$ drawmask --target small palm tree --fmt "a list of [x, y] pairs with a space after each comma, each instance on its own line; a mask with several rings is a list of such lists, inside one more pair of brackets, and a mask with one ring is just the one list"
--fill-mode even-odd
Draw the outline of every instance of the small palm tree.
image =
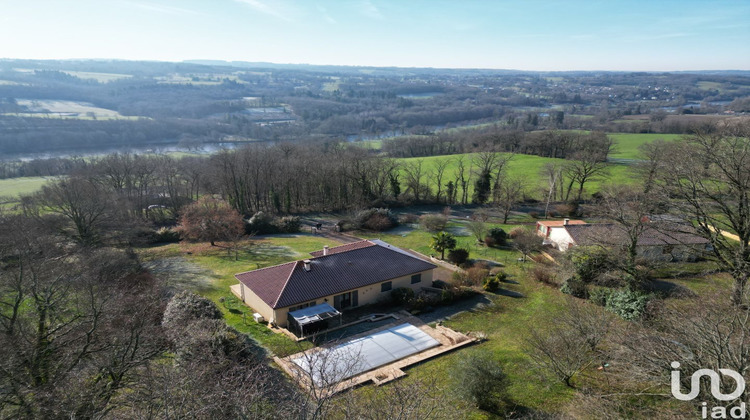
[[456, 247], [456, 240], [454, 236], [449, 233], [442, 231], [432, 237], [432, 241], [430, 247], [437, 252], [441, 252], [441, 259], [444, 259], [445, 251], [453, 249]]

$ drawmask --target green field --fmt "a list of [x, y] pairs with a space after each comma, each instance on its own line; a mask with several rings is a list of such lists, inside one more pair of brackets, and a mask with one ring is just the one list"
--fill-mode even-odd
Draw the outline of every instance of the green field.
[[105, 73], [94, 72], [76, 71], [63, 71], [63, 72], [75, 77], [82, 79], [86, 79], [95, 80], [100, 83], [107, 83], [116, 80], [127, 78], [131, 78], [133, 76], [127, 74]]
[[616, 153], [614, 153], [609, 157], [619, 159], [639, 159], [640, 157], [638, 147], [643, 144], [653, 142], [654, 140], [661, 139], [667, 141], [676, 140], [683, 136], [679, 134], [664, 134], [642, 133], [633, 134], [631, 133], [610, 133], [607, 135], [616, 141]]
[[141, 118], [136, 116], [124, 116], [113, 110], [97, 107], [89, 103], [76, 101], [45, 99], [18, 99], [17, 103], [28, 108], [29, 112], [17, 113], [7, 113], [4, 115], [9, 115], [25, 117], [60, 118], [85, 119], [136, 119]]
[[722, 84], [718, 82], [706, 81], [701, 81], [697, 82], [697, 84], [698, 89], [707, 90], [717, 90], [715, 89], [721, 90]]
[[[617, 159], [639, 159], [639, 154], [638, 147], [645, 143], [649, 143], [660, 138], [667, 141], [678, 139], [683, 136], [679, 134], [632, 133], [607, 133], [611, 138], [616, 141], [616, 151], [609, 157]], [[366, 140], [353, 142], [350, 144], [370, 149], [382, 149], [383, 142], [399, 138], [400, 137], [389, 137], [375, 140]], [[455, 132], [481, 128], [501, 123], [499, 122], [492, 122], [483, 124], [458, 127], [442, 130], [445, 132]], [[641, 123], [637, 120], [620, 120], [624, 122]], [[575, 132], [586, 133], [586, 131], [576, 130], [570, 130]]]
[[23, 177], [21, 178], [0, 179], [0, 197], [8, 197], [6, 196], [16, 197], [23, 194], [30, 194], [40, 189], [45, 184], [55, 177]]
[[[546, 158], [535, 156], [518, 154], [507, 164], [506, 175], [522, 179], [526, 185], [526, 192], [528, 196], [538, 199], [542, 199], [542, 190], [547, 187], [547, 182], [540, 172], [546, 163], [566, 163], [563, 159]], [[444, 186], [450, 180], [454, 180], [458, 170], [457, 158], [463, 155], [465, 167], [468, 171], [473, 154], [464, 154], [460, 155], [436, 156], [420, 158], [397, 159], [405, 163], [414, 163], [421, 160], [423, 165], [423, 171], [435, 173], [436, 161], [449, 159], [451, 162], [446, 169], [443, 181]], [[631, 173], [631, 168], [624, 164], [612, 164], [609, 170], [609, 179], [622, 183], [631, 183], [635, 181]], [[596, 179], [587, 183], [584, 188], [584, 196], [598, 191], [608, 180]], [[424, 179], [425, 183], [430, 184], [435, 192], [433, 175]], [[473, 191], [473, 181], [469, 188], [469, 198]]]
[[331, 82], [324, 83], [322, 90], [325, 92], [331, 93], [339, 89], [342, 82], [342, 80], [338, 77], [331, 76]]
[[211, 85], [219, 85], [223, 83], [225, 79], [241, 84], [245, 84], [249, 83], [241, 79], [235, 74], [200, 74], [192, 75], [172, 74], [172, 75], [161, 77], [156, 77], [157, 83], [164, 84], [179, 84], [202, 85], [206, 86]]

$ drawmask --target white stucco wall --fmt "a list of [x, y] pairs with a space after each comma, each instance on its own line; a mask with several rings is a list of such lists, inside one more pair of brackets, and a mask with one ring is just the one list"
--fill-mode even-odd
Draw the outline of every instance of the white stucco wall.
[[565, 251], [569, 248], [570, 244], [574, 242], [564, 227], [550, 227], [549, 232], [548, 240], [554, 243], [557, 248], [561, 251]]

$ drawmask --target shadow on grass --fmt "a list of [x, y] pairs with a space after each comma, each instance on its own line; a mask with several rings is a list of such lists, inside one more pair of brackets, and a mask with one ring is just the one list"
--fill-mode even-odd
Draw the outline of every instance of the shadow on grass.
[[525, 297], [522, 293], [500, 288], [502, 289], [500, 289], [493, 293], [501, 296], [505, 296], [515, 298], [521, 298]]
[[494, 303], [485, 294], [478, 294], [445, 306], [439, 306], [428, 312], [423, 312], [416, 316], [427, 324], [444, 320], [463, 312], [479, 310]]
[[157, 277], [163, 280], [168, 289], [177, 290], [187, 289], [192, 290], [200, 290], [211, 287], [212, 280], [217, 276], [210, 270], [208, 270], [195, 263], [188, 261], [185, 257], [177, 256], [151, 260], [143, 263], [144, 267]]

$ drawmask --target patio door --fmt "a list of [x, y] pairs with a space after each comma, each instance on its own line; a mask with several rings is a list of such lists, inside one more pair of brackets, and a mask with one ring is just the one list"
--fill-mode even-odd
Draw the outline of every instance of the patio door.
[[334, 296], [334, 309], [341, 310], [358, 306], [358, 291], [354, 290], [356, 291], [349, 292]]

